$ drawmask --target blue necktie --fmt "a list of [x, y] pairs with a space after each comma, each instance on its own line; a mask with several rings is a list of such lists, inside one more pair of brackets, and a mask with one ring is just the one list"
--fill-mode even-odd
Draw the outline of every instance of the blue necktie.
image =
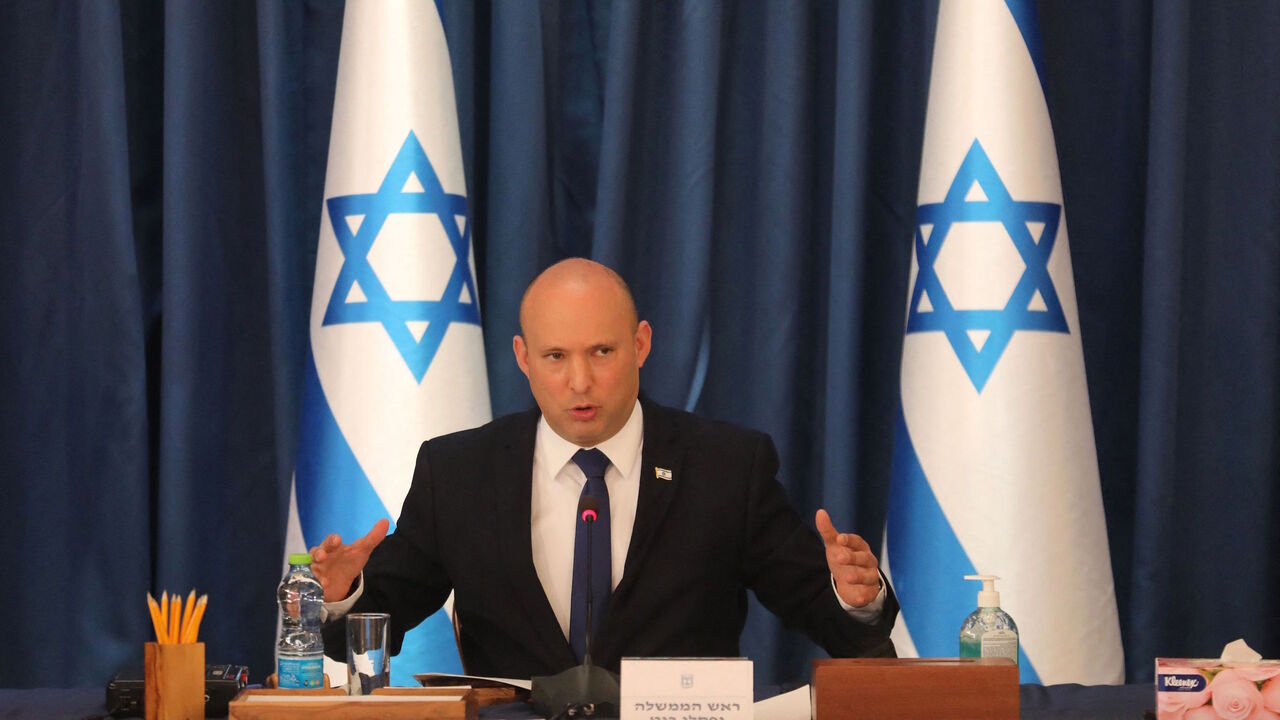
[[[594, 639], [603, 617], [611, 589], [611, 556], [609, 498], [604, 476], [611, 461], [598, 449], [580, 450], [573, 456], [573, 461], [584, 473], [587, 479], [581, 496], [594, 496], [598, 505], [598, 517], [590, 531], [591, 592], [592, 596], [591, 632]], [[578, 661], [582, 661], [585, 653], [588, 583], [588, 525], [579, 514], [576, 521], [570, 627], [570, 641]]]

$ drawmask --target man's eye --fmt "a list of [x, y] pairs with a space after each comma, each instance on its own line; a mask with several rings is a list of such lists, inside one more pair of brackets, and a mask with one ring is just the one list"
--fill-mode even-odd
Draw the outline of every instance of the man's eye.
[[563, 354], [558, 352], [546, 353], [546, 358], [550, 360], [559, 360], [563, 358]]
[[609, 348], [605, 347], [605, 348], [597, 348], [597, 354], [602, 356], [607, 355], [613, 352], [613, 348]]

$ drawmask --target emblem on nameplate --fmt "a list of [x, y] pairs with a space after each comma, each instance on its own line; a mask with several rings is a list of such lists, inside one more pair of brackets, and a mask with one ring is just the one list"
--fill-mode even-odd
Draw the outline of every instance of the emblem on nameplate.
[[693, 674], [689, 673], [685, 673], [681, 675], [681, 687], [687, 689], [692, 688], [694, 683], [694, 678]]

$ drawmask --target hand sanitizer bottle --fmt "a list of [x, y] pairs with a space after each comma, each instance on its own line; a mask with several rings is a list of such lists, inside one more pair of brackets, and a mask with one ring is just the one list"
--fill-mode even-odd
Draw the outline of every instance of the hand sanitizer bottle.
[[960, 657], [1007, 657], [1017, 663], [1019, 646], [1017, 628], [1012, 618], [999, 607], [999, 593], [993, 588], [998, 577], [989, 575], [966, 575], [965, 580], [978, 580], [983, 582], [983, 589], [978, 594], [978, 608], [967, 617], [962, 625], [959, 636]]

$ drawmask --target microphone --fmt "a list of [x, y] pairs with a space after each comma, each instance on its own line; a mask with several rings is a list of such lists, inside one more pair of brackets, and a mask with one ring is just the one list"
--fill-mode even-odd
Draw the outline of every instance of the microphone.
[[581, 519], [589, 524], [594, 524], [598, 517], [599, 504], [595, 497], [590, 495], [583, 495], [580, 499], [578, 507], [578, 511]]
[[599, 502], [593, 495], [582, 495], [579, 500], [578, 517], [587, 524], [587, 603], [585, 623], [583, 663], [551, 676], [532, 677], [531, 701], [536, 711], [544, 716], [553, 718], [602, 716], [617, 717], [620, 700], [619, 676], [603, 668], [593, 665], [591, 657], [592, 617], [593, 608], [591, 552], [593, 528], [599, 514]]

